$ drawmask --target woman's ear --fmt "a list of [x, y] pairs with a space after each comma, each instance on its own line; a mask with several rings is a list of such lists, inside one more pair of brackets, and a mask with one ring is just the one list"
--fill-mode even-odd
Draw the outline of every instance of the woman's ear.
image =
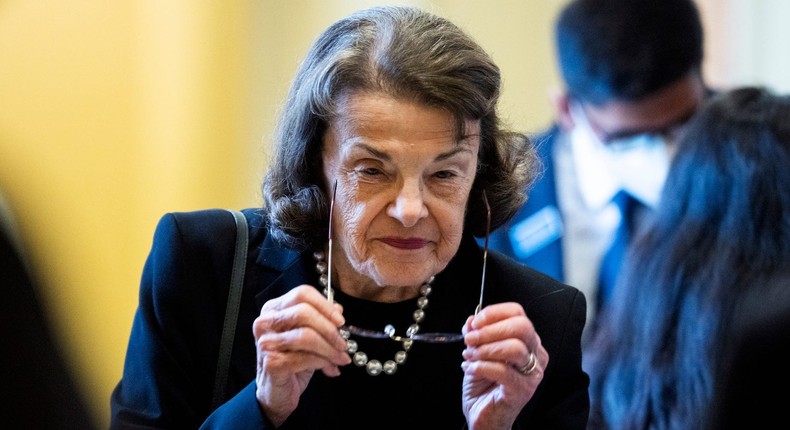
[[570, 98], [567, 91], [558, 89], [551, 92], [549, 96], [550, 98], [551, 104], [554, 110], [554, 119], [561, 129], [566, 130], [570, 130], [574, 125], [570, 111]]

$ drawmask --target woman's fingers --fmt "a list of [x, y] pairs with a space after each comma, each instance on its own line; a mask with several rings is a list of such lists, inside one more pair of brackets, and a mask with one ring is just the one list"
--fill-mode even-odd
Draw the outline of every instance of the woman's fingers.
[[260, 315], [253, 323], [253, 331], [259, 353], [271, 356], [272, 365], [280, 369], [299, 371], [310, 369], [322, 369], [350, 363], [350, 359], [345, 352], [346, 343], [339, 333], [337, 327], [343, 324], [342, 307], [337, 304], [330, 303], [312, 286], [302, 285], [275, 299], [269, 301], [262, 307]]
[[542, 345], [540, 338], [520, 304], [514, 303], [501, 303], [488, 306], [475, 316], [469, 318], [464, 328], [466, 348], [463, 353], [464, 359], [470, 362], [488, 362], [487, 373], [497, 369], [491, 376], [500, 381], [504, 374], [513, 377], [513, 371], [522, 375], [542, 375], [543, 370], [548, 363], [548, 353]]
[[[264, 353], [293, 354], [296, 358], [300, 354], [306, 354], [310, 356], [325, 360], [325, 362], [309, 361], [314, 365], [313, 369], [331, 365], [344, 365], [350, 363], [350, 359], [345, 350], [345, 342], [334, 328], [334, 335], [328, 338], [311, 327], [299, 327], [283, 332], [267, 332], [258, 337], [256, 342], [259, 350]], [[305, 360], [300, 358], [300, 362]]]
[[342, 315], [342, 307], [336, 303], [331, 303], [313, 287], [308, 285], [302, 285], [291, 290], [284, 295], [266, 302], [262, 308], [261, 312], [262, 316], [265, 312], [287, 309], [298, 304], [308, 305], [322, 315], [336, 327], [343, 325], [345, 321]]

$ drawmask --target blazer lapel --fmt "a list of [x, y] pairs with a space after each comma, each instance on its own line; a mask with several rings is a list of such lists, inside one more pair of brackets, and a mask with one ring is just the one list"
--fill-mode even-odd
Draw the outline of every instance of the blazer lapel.
[[557, 279], [563, 279], [563, 262], [561, 240], [564, 233], [564, 227], [562, 217], [558, 207], [554, 166], [554, 146], [560, 134], [559, 128], [555, 125], [550, 131], [535, 140], [535, 144], [544, 169], [542, 176], [529, 192], [527, 201], [510, 225], [507, 232], [514, 253], [523, 263]]
[[318, 276], [314, 267], [315, 263], [312, 256], [312, 251], [308, 250], [301, 252], [283, 246], [267, 235], [259, 251], [256, 261], [264, 273], [261, 290], [256, 296], [256, 302], [259, 308], [267, 301], [273, 298], [281, 296], [299, 285], [306, 284], [318, 287]]

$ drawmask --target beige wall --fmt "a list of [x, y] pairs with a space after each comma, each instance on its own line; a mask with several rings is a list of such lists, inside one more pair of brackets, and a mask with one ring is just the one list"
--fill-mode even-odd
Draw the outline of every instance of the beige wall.
[[[265, 163], [266, 142], [287, 83], [310, 42], [324, 26], [353, 10], [380, 2], [339, 0], [327, 1], [243, 0], [239, 1], [151, 0], [108, 2], [95, 0], [41, 1], [5, 0], [0, 7], [0, 187], [16, 213], [20, 231], [64, 350], [101, 428], [108, 425], [110, 393], [121, 374], [126, 344], [136, 304], [139, 278], [157, 220], [164, 212], [214, 207], [243, 207], [261, 204], [257, 186]], [[539, 129], [550, 121], [545, 92], [555, 81], [549, 36], [550, 20], [562, 1], [529, 0], [444, 2], [411, 2], [447, 16], [469, 30], [493, 55], [504, 71], [506, 117], [517, 127]]]
[[78, 0], [65, 2], [9, 0], [0, 6], [0, 185], [13, 209], [55, 328], [98, 423], [107, 428], [110, 392], [119, 378], [135, 305], [139, 278], [156, 221], [163, 212], [208, 207], [237, 207], [255, 204], [260, 163], [260, 101], [251, 98], [258, 85], [250, 71], [254, 40], [261, 38], [254, 16], [262, 14], [254, 2], [147, 1], [117, 2]]
[[718, 88], [729, 88], [740, 85], [761, 85], [783, 93], [790, 93], [790, 50], [786, 45], [790, 37], [790, 3], [786, 0], [697, 0], [707, 31], [706, 40], [707, 58], [705, 72], [710, 84]]

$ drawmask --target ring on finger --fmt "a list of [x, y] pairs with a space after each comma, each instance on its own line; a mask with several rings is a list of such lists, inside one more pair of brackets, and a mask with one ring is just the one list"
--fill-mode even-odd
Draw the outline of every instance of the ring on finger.
[[534, 352], [530, 351], [528, 361], [525, 365], [520, 367], [516, 367], [516, 370], [520, 373], [524, 375], [528, 375], [534, 372], [537, 367], [538, 361], [536, 356]]

